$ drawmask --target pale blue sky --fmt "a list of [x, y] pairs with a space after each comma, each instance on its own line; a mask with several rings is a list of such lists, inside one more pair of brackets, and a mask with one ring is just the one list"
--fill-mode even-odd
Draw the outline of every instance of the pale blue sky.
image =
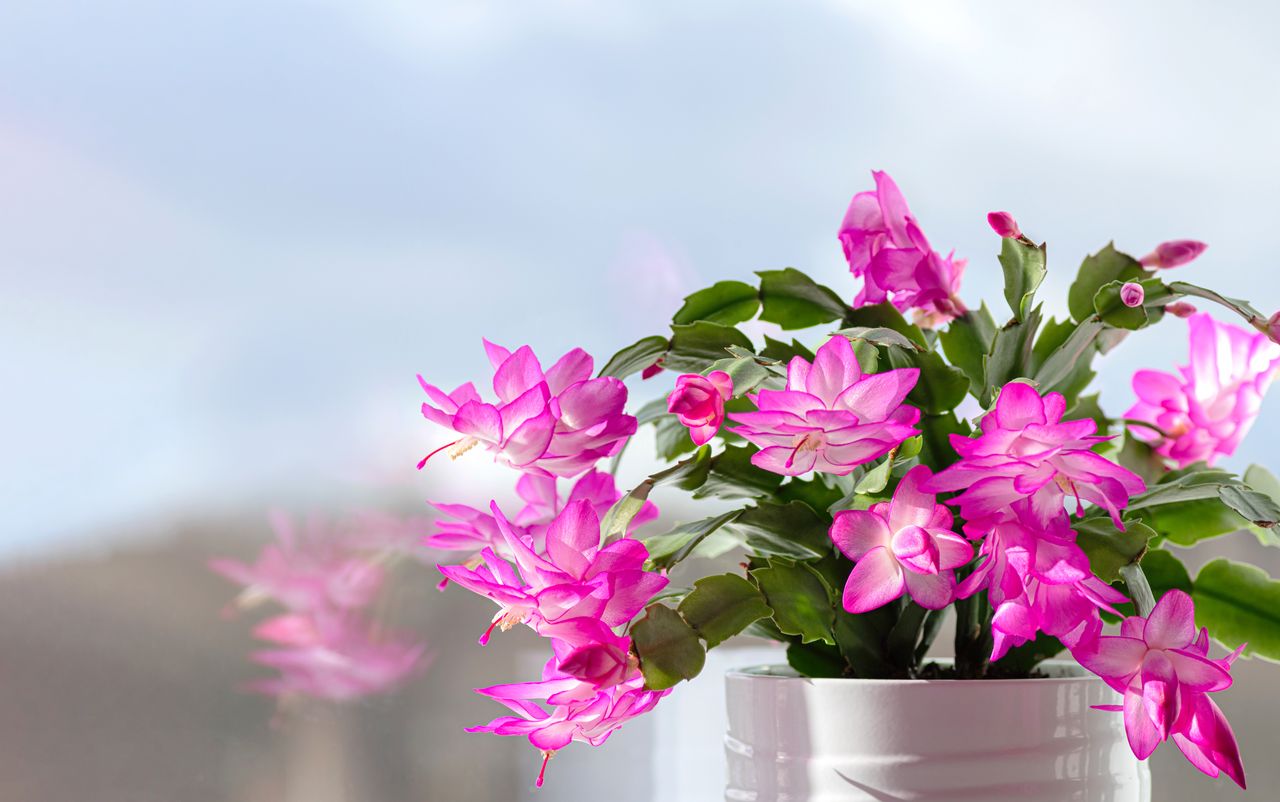
[[[184, 512], [299, 498], [363, 499], [392, 484], [413, 497], [427, 495], [411, 464], [440, 437], [418, 418], [417, 371], [449, 386], [484, 373], [481, 335], [551, 355], [580, 343], [603, 359], [621, 344], [660, 328], [681, 293], [713, 280], [793, 264], [854, 295], [833, 234], [849, 198], [881, 167], [897, 177], [934, 244], [970, 258], [965, 298], [998, 301], [996, 241], [982, 219], [989, 209], [1006, 208], [1050, 248], [1049, 304], [1059, 306], [1078, 258], [1112, 238], [1135, 252], [1171, 236], [1204, 238], [1211, 250], [1180, 275], [1280, 308], [1271, 255], [1278, 179], [1275, 10], [1266, 4], [931, 2], [682, 3], [678, 2], [366, 2], [70, 3], [54, 0], [6, 8], [0, 28], [0, 334], [7, 369], [0, 493], [6, 511], [0, 549], [72, 542]], [[1173, 321], [1108, 361], [1103, 400], [1118, 414], [1129, 401], [1127, 374], [1142, 363], [1165, 367], [1184, 355], [1183, 324]], [[1277, 450], [1275, 399], [1239, 462]]]

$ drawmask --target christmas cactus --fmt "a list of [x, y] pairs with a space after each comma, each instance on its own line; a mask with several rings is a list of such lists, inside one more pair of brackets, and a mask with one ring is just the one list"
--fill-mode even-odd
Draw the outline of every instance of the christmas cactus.
[[[447, 580], [497, 605], [479, 640], [525, 625], [548, 641], [548, 660], [540, 676], [480, 691], [512, 712], [474, 730], [524, 737], [547, 758], [576, 740], [596, 745], [702, 671], [706, 651], [743, 632], [782, 643], [792, 669], [811, 677], [984, 679], [1034, 676], [1041, 660], [1066, 654], [1116, 688], [1131, 746], [1141, 759], [1169, 738], [1203, 772], [1245, 783], [1234, 735], [1211, 695], [1231, 685], [1230, 664], [1241, 654], [1280, 660], [1279, 584], [1251, 565], [1216, 558], [1192, 578], [1173, 549], [1239, 531], [1274, 546], [1280, 483], [1262, 467], [1237, 475], [1214, 465], [1238, 447], [1280, 362], [1276, 319], [1208, 288], [1172, 279], [1205, 249], [1200, 242], [1174, 240], [1137, 259], [1109, 245], [1083, 260], [1063, 309], [1050, 314], [1035, 296], [1046, 275], [1046, 252], [1005, 212], [991, 213], [1008, 312], [961, 301], [964, 260], [933, 250], [893, 180], [875, 172], [875, 189], [854, 196], [837, 235], [855, 282], [839, 292], [792, 268], [762, 271], [753, 281], [726, 280], [688, 296], [666, 332], [624, 347], [597, 371], [589, 354], [575, 349], [545, 369], [531, 349], [484, 345], [493, 368], [492, 397], [468, 383], [448, 393], [423, 380], [425, 417], [452, 432], [440, 449], [454, 458], [484, 450], [511, 469], [522, 506], [436, 504], [442, 517], [428, 545], [458, 554], [439, 569]], [[1130, 332], [1158, 324], [1190, 327], [1189, 363], [1172, 372], [1142, 370], [1132, 380], [1137, 401], [1121, 414], [1105, 412], [1091, 388], [1095, 358], [1121, 345]], [[647, 496], [660, 484], [732, 507], [670, 528], [636, 527], [658, 516]], [[623, 493], [612, 474], [627, 442], [642, 427], [650, 429], [668, 466]], [[670, 585], [667, 573], [680, 561], [735, 549], [742, 551], [741, 570], [700, 577], [689, 588]], [[627, 411], [628, 377], [675, 377], [670, 394]], [[932, 663], [927, 656], [949, 610], [955, 615], [955, 662]], [[1246, 329], [1199, 313], [1191, 303], [1211, 303], [1243, 319]], [[780, 334], [794, 329], [812, 332], [806, 343]], [[1210, 637], [1234, 652], [1211, 657]]]

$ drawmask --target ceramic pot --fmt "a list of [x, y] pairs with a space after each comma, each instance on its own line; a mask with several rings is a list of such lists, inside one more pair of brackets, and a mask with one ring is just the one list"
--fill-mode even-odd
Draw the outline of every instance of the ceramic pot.
[[944, 800], [948, 802], [1150, 802], [1150, 771], [1129, 751], [1121, 715], [1092, 710], [1091, 705], [1119, 703], [1119, 695], [1074, 663], [1044, 663], [1045, 678], [983, 681], [916, 680], [807, 679], [780, 665], [730, 671], [727, 676], [728, 728], [726, 740], [728, 783], [724, 798], [729, 802], [884, 802], [904, 800]]

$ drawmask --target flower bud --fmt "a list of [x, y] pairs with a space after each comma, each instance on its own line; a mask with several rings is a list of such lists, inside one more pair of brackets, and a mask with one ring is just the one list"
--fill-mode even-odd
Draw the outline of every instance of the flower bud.
[[685, 374], [677, 378], [675, 388], [668, 398], [668, 411], [676, 415], [682, 424], [690, 429], [690, 435], [695, 444], [704, 445], [716, 434], [724, 420], [724, 404], [732, 395], [733, 385], [731, 377], [723, 371], [713, 371], [709, 375]]
[[1010, 213], [1002, 211], [990, 212], [987, 217], [988, 222], [992, 229], [1000, 236], [1004, 238], [1021, 238], [1022, 234], [1016, 221]]
[[1267, 323], [1267, 335], [1273, 342], [1280, 343], [1280, 312], [1276, 312], [1269, 319]]
[[1164, 311], [1176, 317], [1185, 319], [1196, 313], [1197, 309], [1194, 305], [1181, 301], [1166, 304]]
[[1207, 244], [1199, 241], [1191, 240], [1174, 240], [1161, 243], [1156, 247], [1154, 251], [1141, 259], [1140, 263], [1145, 267], [1168, 268], [1177, 267], [1188, 263], [1196, 258], [1207, 248]]
[[1137, 307], [1142, 305], [1145, 297], [1145, 291], [1141, 284], [1133, 282], [1125, 282], [1120, 290], [1120, 297], [1122, 302], [1129, 307]]

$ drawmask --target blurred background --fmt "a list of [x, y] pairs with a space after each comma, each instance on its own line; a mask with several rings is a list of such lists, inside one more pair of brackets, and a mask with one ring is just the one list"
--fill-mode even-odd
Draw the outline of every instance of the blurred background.
[[[990, 209], [1010, 209], [1031, 237], [1048, 240], [1051, 273], [1042, 296], [1058, 311], [1079, 259], [1110, 241], [1138, 255], [1165, 238], [1197, 237], [1212, 247], [1181, 276], [1280, 309], [1273, 254], [1280, 58], [1272, 45], [1280, 13], [1273, 4], [929, 2], [696, 3], [457, 0], [134, 2], [46, 0], [0, 7], [0, 346], [5, 369], [0, 502], [0, 799], [28, 802], [384, 802], [529, 798], [538, 755], [524, 742], [461, 732], [499, 712], [467, 689], [526, 676], [542, 661], [534, 639], [516, 631], [476, 647], [490, 606], [462, 592], [435, 594], [432, 569], [411, 563], [397, 573], [394, 613], [433, 653], [430, 668], [398, 693], [351, 705], [313, 704], [285, 710], [240, 688], [266, 671], [248, 664], [251, 619], [222, 616], [236, 589], [205, 567], [212, 556], [251, 557], [269, 537], [268, 507], [319, 513], [366, 509], [423, 517], [428, 499], [478, 504], [510, 497], [511, 476], [480, 455], [413, 468], [445, 435], [420, 418], [416, 372], [445, 387], [489, 376], [480, 336], [551, 358], [579, 344], [603, 361], [620, 346], [662, 329], [684, 294], [716, 280], [794, 264], [851, 298], [855, 292], [834, 234], [850, 197], [884, 168], [898, 180], [935, 247], [970, 258], [964, 297], [998, 299], [997, 241], [983, 219]], [[572, 776], [612, 777], [620, 801], [717, 799], [721, 668], [768, 658], [758, 645], [720, 652], [705, 676], [597, 752], [578, 746], [555, 758], [541, 800], [573, 799]], [[1240, 736], [1253, 792], [1201, 777], [1168, 746], [1154, 760], [1157, 800], [1273, 799], [1280, 765], [1272, 759], [1280, 668], [1245, 661], [1222, 704]], [[1102, 361], [1103, 404], [1116, 415], [1133, 401], [1127, 379], [1135, 368], [1185, 361], [1185, 323], [1172, 319]], [[1280, 450], [1280, 400], [1275, 395], [1230, 468], [1266, 460]], [[1247, 557], [1280, 574], [1280, 557], [1242, 536], [1216, 540], [1190, 558]], [[644, 434], [623, 463], [624, 484], [649, 471], [653, 450]], [[638, 402], [666, 391], [657, 380], [632, 388]], [[669, 520], [704, 514], [666, 500]]]

